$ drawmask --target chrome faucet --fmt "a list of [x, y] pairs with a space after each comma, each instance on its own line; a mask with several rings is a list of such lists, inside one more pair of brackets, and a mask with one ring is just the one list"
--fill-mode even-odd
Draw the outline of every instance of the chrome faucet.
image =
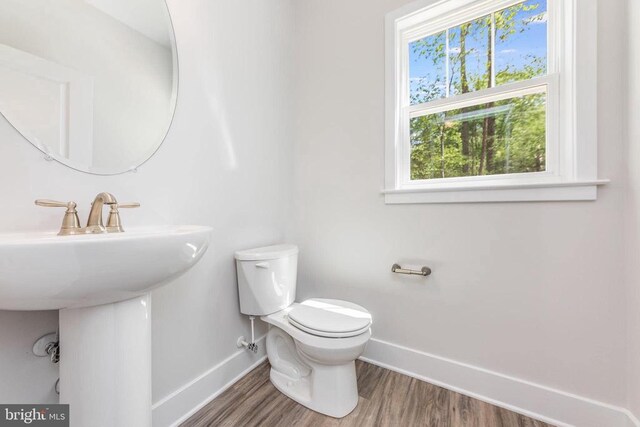
[[94, 200], [90, 211], [85, 232], [90, 234], [101, 233], [105, 233], [106, 230], [103, 224], [103, 205], [112, 205], [117, 204], [115, 197], [111, 194], [107, 192], [102, 192], [97, 195]]

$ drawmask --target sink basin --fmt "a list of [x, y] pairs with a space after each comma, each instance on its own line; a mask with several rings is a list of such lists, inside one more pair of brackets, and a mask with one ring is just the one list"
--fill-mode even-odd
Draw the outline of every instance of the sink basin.
[[151, 228], [131, 229], [123, 233], [65, 236], [41, 233], [0, 234], [0, 310], [41, 310], [85, 307], [127, 300], [142, 295], [176, 277], [196, 264], [208, 247], [211, 228], [202, 226], [166, 226]]

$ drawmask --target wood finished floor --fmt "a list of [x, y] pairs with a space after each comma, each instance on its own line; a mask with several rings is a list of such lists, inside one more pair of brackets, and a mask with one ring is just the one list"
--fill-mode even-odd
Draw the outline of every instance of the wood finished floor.
[[288, 398], [277, 390], [270, 382], [268, 361], [262, 364], [196, 413], [181, 426], [187, 427], [224, 426], [256, 426], [267, 427], [314, 426], [409, 426], [458, 427], [462, 426], [485, 427], [546, 427], [550, 425], [440, 387], [360, 361], [356, 361], [359, 393], [359, 404], [352, 413], [341, 419], [336, 419], [316, 413]]

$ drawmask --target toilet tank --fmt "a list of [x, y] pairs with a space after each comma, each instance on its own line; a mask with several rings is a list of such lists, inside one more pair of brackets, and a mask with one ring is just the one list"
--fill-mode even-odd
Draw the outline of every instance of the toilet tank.
[[289, 243], [252, 249], [235, 252], [238, 282], [240, 309], [243, 314], [259, 316], [268, 315], [281, 310], [291, 305], [295, 301], [296, 291], [298, 247]]

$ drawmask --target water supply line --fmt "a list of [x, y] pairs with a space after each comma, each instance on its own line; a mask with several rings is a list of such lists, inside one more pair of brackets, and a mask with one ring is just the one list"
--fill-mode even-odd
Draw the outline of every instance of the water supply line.
[[243, 347], [255, 353], [259, 352], [258, 351], [258, 346], [255, 341], [255, 332], [254, 328], [255, 316], [249, 316], [251, 323], [251, 342], [246, 342], [245, 338], [246, 337], [242, 336], [238, 339], [237, 344], [238, 347]]

